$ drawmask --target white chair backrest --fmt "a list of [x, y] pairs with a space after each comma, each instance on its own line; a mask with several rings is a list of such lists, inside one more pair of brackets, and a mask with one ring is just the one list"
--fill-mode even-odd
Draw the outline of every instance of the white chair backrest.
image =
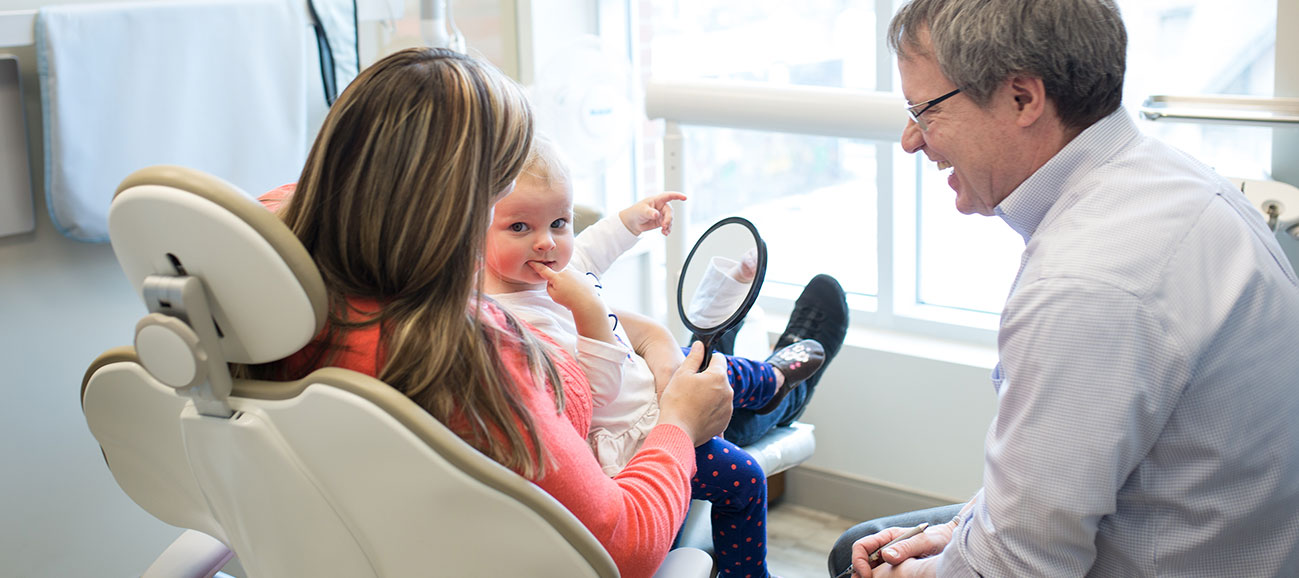
[[[233, 548], [250, 576], [378, 576], [449, 575], [618, 576], [615, 564], [591, 533], [557, 501], [534, 485], [473, 449], [405, 396], [374, 378], [340, 368], [324, 368], [296, 382], [234, 380], [227, 395], [216, 389], [208, 403], [229, 409], [228, 417], [203, 411], [194, 387], [159, 380], [149, 369], [168, 363], [162, 353], [146, 364], [132, 347], [107, 351], [87, 371], [82, 394], [83, 412], [117, 482], [136, 503], [166, 523], [207, 533]], [[200, 330], [195, 348], [231, 361], [255, 363], [280, 359], [302, 348], [319, 330], [326, 310], [323, 283], [305, 251], [280, 220], [226, 182], [179, 167], [156, 167], [128, 176], [110, 210], [110, 236], [122, 268], [142, 295], [152, 276], [199, 278], [220, 343], [207, 343]]]

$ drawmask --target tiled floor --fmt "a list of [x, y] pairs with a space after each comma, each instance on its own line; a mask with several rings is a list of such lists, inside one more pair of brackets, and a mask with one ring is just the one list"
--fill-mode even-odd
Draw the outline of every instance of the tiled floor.
[[860, 521], [841, 517], [800, 506], [784, 503], [780, 503], [768, 511], [768, 552], [767, 557], [771, 573], [782, 578], [827, 578], [827, 553], [842, 532]]

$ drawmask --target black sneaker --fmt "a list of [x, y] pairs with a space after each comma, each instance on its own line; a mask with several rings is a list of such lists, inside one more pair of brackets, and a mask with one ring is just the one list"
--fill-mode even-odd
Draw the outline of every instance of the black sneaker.
[[781, 422], [778, 426], [787, 426], [801, 416], [823, 373], [840, 350], [846, 335], [849, 315], [845, 292], [835, 278], [824, 274], [819, 274], [809, 281], [796, 301], [786, 328], [775, 344], [776, 351], [803, 339], [814, 339], [824, 347], [824, 362], [818, 370], [803, 382], [809, 390], [803, 404], [791, 417]]

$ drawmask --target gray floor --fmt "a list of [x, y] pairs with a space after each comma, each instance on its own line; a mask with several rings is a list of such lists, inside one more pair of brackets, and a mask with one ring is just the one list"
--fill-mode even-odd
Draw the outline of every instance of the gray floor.
[[842, 532], [860, 521], [841, 517], [801, 506], [782, 503], [770, 509], [768, 515], [768, 561], [771, 573], [782, 578], [827, 578], [826, 560], [829, 550]]

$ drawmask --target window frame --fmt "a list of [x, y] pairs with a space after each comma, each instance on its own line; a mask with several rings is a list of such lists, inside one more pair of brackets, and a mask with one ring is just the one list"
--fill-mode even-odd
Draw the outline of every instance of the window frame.
[[[902, 153], [894, 140], [877, 142], [877, 296], [849, 295], [854, 328], [891, 331], [976, 344], [994, 344], [1001, 315], [920, 303], [918, 299], [920, 213], [918, 206], [919, 184], [913, 179], [898, 182], [899, 167], [919, 166], [897, 160]], [[592, 4], [602, 37], [613, 35], [625, 44], [634, 71], [641, 71], [639, 9], [642, 3], [629, 0], [594, 0]], [[665, 253], [655, 248], [640, 252], [641, 270], [668, 290], [667, 296], [675, 294], [675, 272], [688, 249], [686, 219], [679, 219], [678, 239], [669, 238]], [[1278, 32], [1275, 62], [1276, 70], [1274, 96], [1299, 96], [1299, 37]], [[1273, 131], [1272, 178], [1299, 184], [1299, 135], [1286, 134], [1293, 131]], [[676, 132], [683, 123], [668, 120], [663, 131], [663, 190], [681, 190], [684, 186], [681, 163], [667, 158], [682, 140]], [[896, 71], [895, 56], [887, 49], [876, 50], [876, 92], [893, 95]], [[758, 304], [775, 315], [791, 310], [797, 289], [774, 284], [765, 290]], [[632, 188], [642, 188], [643, 159], [657, 144], [638, 134], [632, 149]], [[1277, 1], [1277, 30], [1299, 30], [1299, 5], [1281, 0]], [[892, 15], [902, 0], [873, 0], [876, 15]], [[886, 38], [889, 17], [875, 18], [876, 38]], [[666, 306], [651, 297], [646, 310], [662, 313]], [[637, 76], [632, 82], [647, 81], [636, 90], [643, 95], [650, 82]], [[617, 183], [606, 182], [606, 187], [617, 187]], [[651, 265], [666, 262], [666, 268]], [[632, 196], [639, 199], [639, 189]]]

